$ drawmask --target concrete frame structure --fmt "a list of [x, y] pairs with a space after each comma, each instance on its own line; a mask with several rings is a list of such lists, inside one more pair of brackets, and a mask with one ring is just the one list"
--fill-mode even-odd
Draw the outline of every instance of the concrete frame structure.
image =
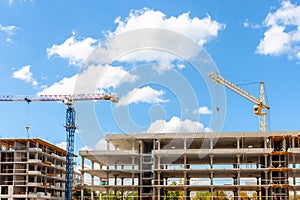
[[[107, 134], [106, 139], [108, 143], [106, 150], [83, 150], [79, 152], [82, 159], [82, 173], [83, 177], [91, 176], [91, 183], [82, 187], [89, 188], [93, 191], [105, 192], [106, 194], [119, 192], [123, 194], [127, 192], [132, 194], [137, 191], [140, 199], [162, 199], [170, 191], [183, 191], [185, 199], [190, 199], [192, 192], [200, 191], [208, 191], [212, 193], [216, 191], [227, 191], [233, 195], [235, 199], [240, 199], [242, 191], [254, 191], [258, 194], [257, 199], [267, 200], [288, 199], [296, 200], [297, 194], [300, 190], [300, 132], [294, 131], [284, 132], [238, 132], [216, 133], [188, 133], [126, 134]], [[102, 179], [108, 179], [106, 186], [101, 184]], [[91, 162], [91, 168], [85, 167], [86, 161]], [[114, 144], [115, 150], [109, 150], [110, 144]], [[175, 180], [177, 185], [169, 184]], [[95, 198], [91, 194], [91, 199]]]
[[66, 163], [66, 151], [60, 148], [40, 139], [0, 139], [1, 148], [0, 155], [0, 195], [2, 200], [16, 200], [39, 199], [64, 199], [65, 175], [66, 171], [65, 167]]

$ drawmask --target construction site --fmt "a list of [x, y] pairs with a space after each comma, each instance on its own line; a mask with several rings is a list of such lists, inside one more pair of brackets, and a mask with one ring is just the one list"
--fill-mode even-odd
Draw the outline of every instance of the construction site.
[[[240, 199], [241, 192], [256, 192], [258, 199], [296, 199], [300, 186], [299, 180], [300, 176], [300, 132], [241, 132], [211, 133], [192, 133], [122, 134], [106, 134], [106, 141], [116, 147], [115, 149], [88, 151], [83, 150], [79, 153], [82, 158], [82, 169], [83, 177], [89, 177], [91, 184], [85, 187], [101, 193], [123, 194], [137, 192], [140, 199], [165, 199], [168, 191], [183, 191], [183, 199], [190, 199], [193, 192], [208, 191], [212, 193], [216, 191], [225, 191], [232, 194], [234, 199]], [[85, 162], [92, 164], [85, 168]], [[102, 180], [110, 180], [103, 184]], [[217, 199], [212, 195], [210, 199]], [[174, 186], [174, 181], [179, 183]]]
[[[149, 200], [170, 199], [169, 192], [179, 192], [173, 199], [193, 199], [198, 192], [209, 192], [208, 199], [249, 199], [243, 197], [241, 193], [254, 194], [251, 199], [266, 200], [280, 200], [297, 199], [300, 192], [300, 132], [294, 131], [272, 132], [268, 131], [267, 116], [269, 107], [266, 102], [263, 82], [260, 83], [260, 97], [253, 96], [217, 73], [212, 72], [208, 75], [213, 81], [226, 87], [250, 101], [254, 104], [254, 113], [259, 119], [259, 132], [200, 132], [158, 133], [110, 134], [104, 135], [107, 142], [106, 150], [82, 150], [78, 152], [81, 157], [81, 173], [78, 179], [74, 170], [74, 136], [76, 128], [75, 121], [75, 109], [73, 105], [75, 101], [92, 100], [109, 100], [113, 102], [118, 102], [118, 97], [114, 94], [86, 94], [64, 95], [22, 96], [1, 96], [0, 101], [24, 101], [28, 103], [32, 101], [61, 101], [67, 106], [66, 115], [66, 151], [40, 139], [1, 139], [0, 170], [0, 189], [1, 199], [13, 200], [42, 199], [62, 199], [69, 200], [76, 198], [73, 193], [79, 191], [81, 196], [76, 199], [102, 199], [103, 193], [106, 200], [112, 199], [134, 199]], [[218, 191], [226, 192], [226, 198], [218, 198]], [[85, 191], [90, 190], [90, 195], [86, 196]]]

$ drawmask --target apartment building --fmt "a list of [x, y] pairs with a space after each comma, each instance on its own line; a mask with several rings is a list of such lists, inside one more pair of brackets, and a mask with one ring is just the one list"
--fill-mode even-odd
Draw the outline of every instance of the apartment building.
[[[134, 193], [138, 193], [139, 199], [162, 199], [166, 197], [169, 191], [181, 191], [184, 199], [189, 199], [197, 192], [209, 192], [214, 195], [216, 191], [222, 191], [236, 199], [241, 199], [241, 192], [256, 193], [257, 199], [268, 200], [281, 200], [296, 199], [300, 189], [300, 131], [284, 131], [282, 132], [236, 132], [214, 133], [162, 133], [152, 134], [148, 133], [136, 134], [107, 134], [106, 139], [108, 143], [106, 150], [83, 150], [79, 152], [82, 159], [82, 172], [85, 182], [81, 189], [88, 188], [99, 193], [116, 194], [124, 196], [130, 194], [134, 197]], [[114, 145], [115, 149], [109, 149], [110, 144]], [[212, 194], [210, 199], [215, 199]], [[90, 198], [94, 199], [93, 193]]]
[[17, 200], [40, 199], [63, 199], [64, 195], [65, 177], [66, 151], [41, 139], [0, 139], [1, 148], [0, 155], [0, 192], [1, 200]]

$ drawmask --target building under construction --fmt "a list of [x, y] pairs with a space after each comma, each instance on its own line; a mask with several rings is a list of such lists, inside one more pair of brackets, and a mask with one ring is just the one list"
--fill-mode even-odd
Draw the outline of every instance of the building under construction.
[[[82, 159], [82, 172], [86, 184], [90, 180], [89, 184], [82, 187], [82, 192], [84, 187], [101, 193], [126, 195], [138, 193], [139, 199], [163, 199], [171, 191], [182, 191], [184, 199], [190, 199], [196, 192], [205, 191], [210, 192], [212, 200], [217, 198], [212, 196], [217, 191], [223, 191], [235, 199], [241, 199], [241, 192], [257, 193], [256, 198], [264, 200], [295, 199], [300, 191], [300, 171], [299, 167], [300, 161], [300, 132], [254, 132], [194, 133], [120, 134], [107, 134], [106, 139], [108, 143], [106, 150], [83, 150], [79, 152]], [[109, 149], [111, 143], [115, 148]], [[95, 198], [92, 192], [91, 199]]]
[[64, 199], [65, 186], [66, 162], [66, 151], [43, 140], [39, 139], [0, 139], [1, 148], [0, 155], [0, 198], [3, 200], [16, 200], [39, 199]]

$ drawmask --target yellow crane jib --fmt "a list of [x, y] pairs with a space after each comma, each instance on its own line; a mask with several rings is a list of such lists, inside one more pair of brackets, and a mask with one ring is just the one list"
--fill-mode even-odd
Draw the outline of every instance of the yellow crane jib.
[[254, 114], [256, 114], [259, 118], [259, 130], [263, 132], [267, 131], [267, 110], [271, 108], [266, 104], [265, 90], [264, 87], [264, 82], [260, 82], [260, 97], [258, 98], [243, 90], [242, 88], [235, 84], [227, 80], [218, 73], [216, 72], [212, 72], [207, 75], [213, 80], [213, 81], [219, 84], [223, 85], [234, 92], [242, 96], [252, 102], [255, 103], [254, 108]]

